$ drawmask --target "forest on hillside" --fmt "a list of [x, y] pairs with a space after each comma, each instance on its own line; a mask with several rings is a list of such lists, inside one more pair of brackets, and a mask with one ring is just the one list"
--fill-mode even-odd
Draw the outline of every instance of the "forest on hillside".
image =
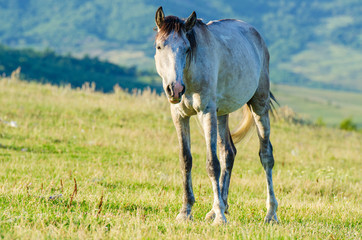
[[64, 85], [69, 84], [73, 87], [80, 87], [85, 83], [91, 84], [95, 85], [95, 90], [106, 92], [113, 91], [113, 86], [118, 85], [122, 88], [131, 90], [135, 88], [141, 89], [149, 87], [159, 92], [161, 91], [160, 85], [155, 83], [156, 76], [146, 71], [140, 71], [135, 67], [123, 67], [104, 61], [86, 56], [81, 59], [75, 58], [70, 55], [64, 56], [60, 56], [51, 50], [39, 51], [35, 51], [31, 49], [25, 49], [21, 50], [13, 49], [0, 45], [0, 74], [8, 76], [16, 69], [20, 66], [21, 70], [20, 78], [27, 80], [32, 80], [59, 85]]
[[0, 43], [16, 48], [31, 47], [42, 50], [49, 48], [60, 54], [71, 53], [76, 56], [97, 56], [117, 64], [130, 66], [135, 65], [143, 69], [154, 69], [153, 59], [154, 15], [158, 6], [163, 5], [166, 15], [175, 15], [186, 18], [194, 9], [206, 23], [210, 20], [224, 18], [235, 18], [244, 20], [255, 26], [266, 40], [271, 53], [271, 78], [273, 82], [318, 88], [324, 88], [362, 92], [362, 87], [360, 62], [362, 61], [362, 4], [357, 0], [328, 0], [294, 1], [277, 0], [273, 1], [259, 0], [246, 0], [241, 2], [237, 0], [189, 0], [181, 1], [173, 0], [165, 1], [157, 0], [153, 1], [139, 0], [128, 1], [118, 0], [111, 1], [99, 0], [84, 1], [80, 0], [63, 1], [49, 0], [0, 0]]

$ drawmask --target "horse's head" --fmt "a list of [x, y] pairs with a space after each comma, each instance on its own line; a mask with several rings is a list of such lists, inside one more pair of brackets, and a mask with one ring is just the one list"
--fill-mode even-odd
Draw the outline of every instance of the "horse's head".
[[185, 21], [173, 16], [169, 16], [165, 17], [161, 6], [157, 11], [155, 18], [158, 32], [156, 38], [155, 44], [156, 48], [155, 60], [157, 72], [163, 78], [163, 87], [168, 98], [171, 103], [175, 104], [180, 102], [183, 94], [186, 91], [183, 76], [184, 71], [188, 57], [191, 53], [192, 43], [190, 40], [189, 34], [195, 25], [197, 20], [196, 14], [194, 11]]

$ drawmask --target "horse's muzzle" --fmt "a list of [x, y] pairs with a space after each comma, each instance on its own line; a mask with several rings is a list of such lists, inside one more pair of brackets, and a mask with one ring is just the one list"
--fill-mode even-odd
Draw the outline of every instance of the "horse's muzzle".
[[165, 91], [168, 98], [169, 102], [173, 104], [177, 104], [177, 103], [181, 102], [182, 96], [185, 92], [185, 85], [177, 82], [172, 84], [167, 85]]

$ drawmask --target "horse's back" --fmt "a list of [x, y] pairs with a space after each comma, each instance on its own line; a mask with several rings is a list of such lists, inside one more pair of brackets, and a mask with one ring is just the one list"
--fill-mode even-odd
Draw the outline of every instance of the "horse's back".
[[219, 65], [217, 89], [219, 115], [227, 114], [238, 109], [252, 98], [258, 86], [261, 72], [265, 67], [265, 61], [267, 50], [264, 42], [259, 33], [249, 24], [245, 22], [237, 20], [225, 19], [227, 20], [212, 21], [207, 24], [209, 31], [213, 34], [218, 46], [214, 48], [219, 59]]
[[227, 50], [233, 50], [235, 53], [235, 47], [240, 47], [244, 50], [253, 52], [260, 61], [264, 56], [266, 48], [264, 41], [256, 29], [251, 25], [245, 22], [240, 20], [230, 19], [224, 19], [222, 20], [212, 21], [207, 24], [208, 28], [221, 45], [224, 45]]

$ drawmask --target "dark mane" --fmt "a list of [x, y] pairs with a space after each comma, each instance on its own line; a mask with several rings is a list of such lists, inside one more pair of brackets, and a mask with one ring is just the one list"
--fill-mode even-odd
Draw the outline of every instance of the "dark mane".
[[[156, 40], [159, 39], [165, 39], [172, 32], [174, 32], [180, 35], [181, 35], [182, 31], [185, 32], [185, 20], [179, 18], [175, 16], [168, 16], [164, 18], [164, 22], [156, 36]], [[193, 29], [185, 34], [190, 43], [191, 49], [191, 54], [196, 48], [197, 44], [194, 29]], [[195, 27], [199, 26], [206, 26], [206, 25], [201, 19], [197, 19], [197, 21]]]
[[184, 20], [181, 19], [175, 16], [168, 16], [164, 18], [164, 21], [159, 31], [156, 36], [156, 39], [158, 39], [166, 37], [173, 31], [176, 33], [180, 34], [181, 32], [181, 30], [185, 30], [185, 27]]

